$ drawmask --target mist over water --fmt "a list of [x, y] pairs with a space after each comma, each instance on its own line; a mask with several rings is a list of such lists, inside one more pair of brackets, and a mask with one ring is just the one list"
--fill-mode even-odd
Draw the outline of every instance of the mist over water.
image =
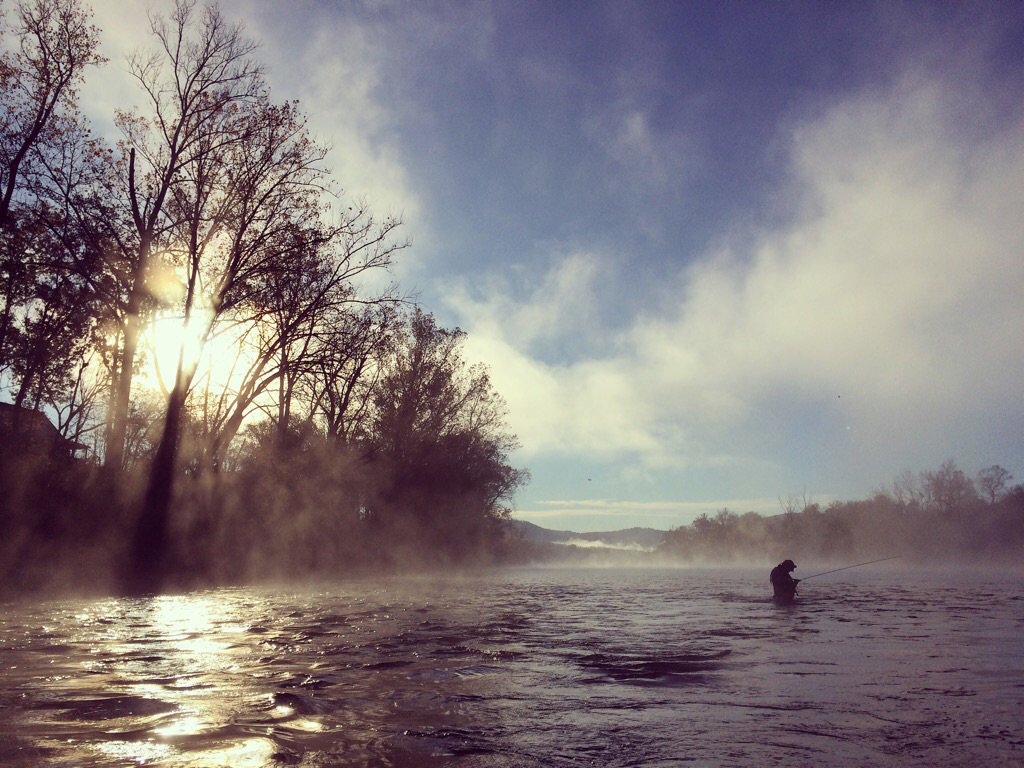
[[506, 570], [475, 579], [410, 578], [361, 581], [319, 590], [224, 589], [155, 597], [5, 604], [0, 640], [0, 764], [7, 766], [475, 766], [786, 765], [965, 766], [1019, 764], [1024, 754], [1024, 649], [1019, 641], [1024, 615], [1018, 575], [863, 568], [804, 584], [798, 605], [778, 608], [770, 601], [766, 569], [550, 568]]

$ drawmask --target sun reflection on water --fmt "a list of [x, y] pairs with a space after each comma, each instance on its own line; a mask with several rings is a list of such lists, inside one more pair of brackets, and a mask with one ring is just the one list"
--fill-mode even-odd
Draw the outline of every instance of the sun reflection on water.
[[178, 596], [161, 596], [153, 599], [153, 623], [166, 634], [180, 633], [187, 634], [209, 631], [213, 623], [211, 616], [212, 610], [211, 601], [205, 597], [177, 595]]
[[190, 714], [178, 718], [167, 724], [153, 729], [152, 733], [165, 738], [170, 738], [196, 735], [210, 730], [214, 725], [207, 719], [197, 715]]
[[222, 744], [199, 753], [181, 754], [168, 745], [157, 742], [143, 741], [118, 742], [114, 741], [96, 743], [93, 748], [105, 758], [139, 765], [154, 764], [179, 768], [223, 768], [227, 766], [234, 768], [260, 768], [272, 764], [276, 748], [273, 740], [257, 737], [250, 737], [232, 743]]
[[[180, 766], [264, 766], [272, 760], [274, 741], [263, 738], [218, 739], [196, 751], [196, 737], [211, 738], [231, 723], [232, 717], [245, 693], [233, 672], [238, 668], [236, 636], [245, 626], [234, 622], [230, 605], [204, 594], [159, 596], [136, 604], [130, 614], [106, 627], [119, 666], [127, 672], [124, 686], [143, 701], [161, 701], [175, 710], [146, 724], [147, 739], [99, 744], [95, 747], [111, 758], [128, 759], [134, 763]], [[134, 666], [143, 665], [148, 671], [143, 680], [136, 676]]]

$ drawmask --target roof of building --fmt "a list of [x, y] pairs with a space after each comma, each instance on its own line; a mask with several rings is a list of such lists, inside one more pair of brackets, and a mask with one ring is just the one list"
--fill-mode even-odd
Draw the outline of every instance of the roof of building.
[[16, 434], [22, 441], [29, 442], [44, 441], [55, 447], [60, 447], [72, 451], [89, 447], [68, 439], [55, 427], [46, 414], [38, 410], [19, 407], [11, 403], [0, 402], [0, 434]]

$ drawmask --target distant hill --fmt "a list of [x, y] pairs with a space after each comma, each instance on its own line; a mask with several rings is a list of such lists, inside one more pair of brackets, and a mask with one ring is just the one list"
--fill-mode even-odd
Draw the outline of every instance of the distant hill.
[[509, 523], [515, 533], [528, 541], [539, 543], [570, 545], [581, 547], [600, 547], [629, 550], [652, 550], [663, 543], [666, 532], [652, 528], [638, 527], [605, 532], [578, 532], [547, 529], [526, 521], [512, 520]]

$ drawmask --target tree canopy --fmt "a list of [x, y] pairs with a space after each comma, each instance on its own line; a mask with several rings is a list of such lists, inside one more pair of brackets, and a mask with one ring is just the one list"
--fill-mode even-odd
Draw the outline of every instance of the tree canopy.
[[[119, 137], [95, 136], [75, 106], [77, 87], [100, 71], [99, 32], [84, 0], [21, 0], [6, 14], [0, 69], [0, 387], [19, 409], [53, 413], [64, 436], [88, 447], [89, 459], [59, 468], [48, 455], [5, 466], [0, 479], [12, 492], [8, 522], [23, 535], [10, 539], [0, 561], [8, 569], [43, 545], [73, 548], [59, 533], [42, 535], [30, 518], [40, 505], [58, 521], [89, 510], [96, 522], [91, 542], [103, 541], [121, 564], [121, 587], [138, 593], [156, 590], [187, 572], [237, 579], [268, 570], [266, 554], [274, 557], [274, 572], [330, 570], [410, 559], [453, 562], [473, 557], [527, 475], [509, 464], [515, 438], [507, 433], [505, 408], [483, 368], [462, 359], [462, 331], [441, 328], [430, 313], [409, 301], [385, 275], [406, 246], [397, 217], [375, 215], [363, 202], [343, 196], [325, 164], [327, 148], [312, 135], [300, 104], [273, 98], [252, 40], [216, 6], [181, 0], [150, 17], [149, 38], [127, 60], [139, 99], [113, 116]], [[46, 495], [44, 477], [75, 477], [57, 498]], [[266, 545], [290, 541], [286, 554]]]

